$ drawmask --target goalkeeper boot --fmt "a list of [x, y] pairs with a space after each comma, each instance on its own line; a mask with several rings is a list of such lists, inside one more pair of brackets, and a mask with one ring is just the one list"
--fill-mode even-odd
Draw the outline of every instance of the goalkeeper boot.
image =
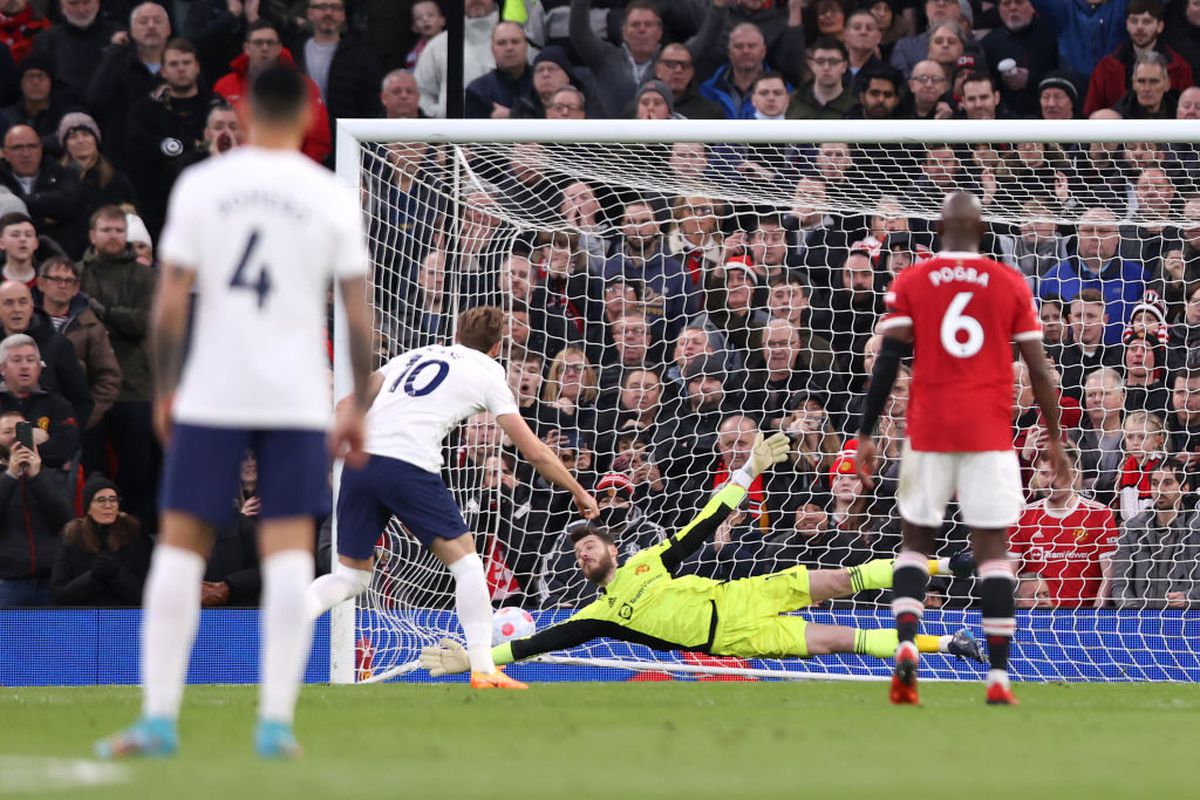
[[892, 680], [890, 694], [890, 700], [892, 704], [903, 705], [915, 705], [919, 704], [917, 689], [917, 676], [919, 660], [919, 655], [915, 642], [907, 641], [900, 644], [895, 655], [896, 664]]
[[285, 760], [294, 760], [299, 759], [303, 752], [301, 747], [296, 740], [290, 724], [274, 720], [260, 720], [255, 731], [255, 749], [258, 755], [264, 759]]
[[1007, 675], [1002, 679], [989, 679], [987, 686], [986, 701], [987, 705], [1006, 705], [1013, 706], [1018, 705], [1018, 701], [1012, 691], [1011, 686], [1007, 679]]
[[948, 653], [958, 657], [986, 663], [987, 659], [979, 642], [972, 635], [968, 629], [963, 628], [953, 634], [948, 647]]
[[167, 757], [175, 755], [178, 750], [178, 737], [174, 721], [163, 717], [145, 717], [126, 730], [96, 743], [95, 752], [98, 758], [107, 760], [138, 757]]
[[528, 689], [528, 685], [505, 675], [500, 669], [491, 673], [471, 672], [470, 686], [474, 689], [504, 689], [521, 690]]

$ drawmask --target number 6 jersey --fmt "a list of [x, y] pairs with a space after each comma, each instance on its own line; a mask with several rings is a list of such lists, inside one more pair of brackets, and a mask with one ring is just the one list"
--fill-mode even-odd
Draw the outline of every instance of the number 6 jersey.
[[391, 360], [381, 370], [385, 381], [367, 413], [366, 452], [401, 460], [431, 472], [439, 472], [442, 465], [442, 442], [445, 436], [467, 417], [485, 410], [496, 416], [520, 412], [507, 382], [504, 368], [487, 354], [460, 344], [450, 346], [432, 345], [410, 351]]
[[877, 327], [879, 332], [910, 325], [913, 333], [913, 371], [906, 433], [914, 451], [970, 452], [1011, 450], [1014, 388], [1012, 341], [1041, 338], [1040, 323], [1030, 290], [1020, 272], [974, 253], [944, 252], [900, 272], [885, 297], [887, 312]]
[[245, 146], [186, 170], [174, 187], [160, 247], [161, 261], [195, 273], [196, 308], [190, 350], [174, 405], [174, 417], [181, 422], [218, 427], [321, 430], [327, 427], [332, 409], [326, 341], [326, 321], [330, 281], [365, 276], [369, 260], [356, 204], [329, 172], [298, 152]]

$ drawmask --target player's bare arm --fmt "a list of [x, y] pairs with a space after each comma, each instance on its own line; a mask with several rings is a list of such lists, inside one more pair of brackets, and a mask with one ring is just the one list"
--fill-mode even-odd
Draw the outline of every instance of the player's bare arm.
[[598, 515], [599, 511], [596, 499], [579, 484], [549, 447], [538, 438], [519, 414], [502, 414], [496, 421], [521, 453], [541, 475], [554, 484], [571, 492], [575, 503], [581, 515], [586, 519], [593, 519]]
[[184, 345], [189, 315], [189, 303], [192, 286], [195, 280], [195, 272], [175, 263], [165, 263], [161, 272], [151, 316], [150, 345], [155, 394], [154, 415], [154, 426], [160, 441], [166, 443], [170, 434], [170, 410], [172, 398], [179, 384], [182, 371]]
[[885, 407], [895, 382], [902, 360], [910, 354], [913, 338], [912, 325], [895, 321], [881, 331], [883, 339], [880, 353], [875, 362], [863, 409], [858, 435], [856, 470], [866, 490], [874, 486], [873, 478], [876, 456], [876, 447], [873, 439], [877, 422]]
[[339, 403], [329, 439], [330, 452], [336, 457], [343, 457], [357, 465], [364, 460], [364, 416], [382, 385], [382, 374], [371, 372], [372, 352], [372, 323], [370, 311], [365, 300], [367, 287], [365, 278], [360, 276], [341, 280], [340, 288], [347, 326], [349, 351], [353, 377], [353, 389], [350, 403]]
[[1054, 469], [1056, 480], [1070, 482], [1071, 466], [1062, 446], [1059, 398], [1053, 372], [1047, 359], [1040, 339], [1029, 339], [1018, 342], [1019, 351], [1028, 368], [1032, 392], [1042, 415], [1048, 436], [1046, 444], [1046, 449]]

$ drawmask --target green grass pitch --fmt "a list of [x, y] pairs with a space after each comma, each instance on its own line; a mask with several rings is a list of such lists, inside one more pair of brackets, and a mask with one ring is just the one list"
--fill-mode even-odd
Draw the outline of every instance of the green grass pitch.
[[182, 753], [174, 760], [125, 763], [113, 773], [88, 761], [92, 741], [133, 720], [138, 696], [136, 688], [0, 688], [0, 797], [228, 799], [241, 798], [409, 798], [523, 800], [530, 798], [845, 798], [1135, 798], [1197, 797], [1200, 687], [1193, 685], [1019, 685], [1019, 708], [986, 708], [980, 684], [924, 684], [921, 708], [891, 708], [884, 683], [676, 683], [658, 684], [540, 684], [525, 692], [473, 692], [462, 685], [402, 685], [304, 688], [296, 729], [307, 753], [297, 764], [261, 763], [250, 752], [255, 693], [252, 687], [192, 687], [188, 692], [181, 729]]

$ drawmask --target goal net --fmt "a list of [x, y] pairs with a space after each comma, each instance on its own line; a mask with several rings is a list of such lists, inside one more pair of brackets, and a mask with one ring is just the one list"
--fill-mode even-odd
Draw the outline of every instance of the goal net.
[[[875, 491], [865, 491], [853, 474], [854, 430], [879, 338], [873, 333], [894, 275], [939, 249], [935, 223], [944, 194], [961, 188], [979, 195], [987, 224], [983, 251], [1023, 274], [1037, 298], [1048, 350], [1060, 374], [1066, 430], [1079, 458], [1076, 488], [1050, 487], [1038, 456], [1044, 435], [1024, 369], [1014, 365], [1014, 437], [1030, 506], [1011, 539], [1020, 573], [1014, 672], [1029, 680], [1199, 680], [1200, 512], [1192, 510], [1200, 450], [1200, 296], [1200, 128], [1190, 123], [731, 123], [719, 122], [500, 124], [438, 121], [342, 122], [338, 166], [342, 182], [359, 190], [373, 263], [379, 363], [411, 348], [452, 339], [458, 312], [484, 303], [502, 306], [509, 324], [501, 358], [525, 419], [599, 501], [622, 559], [680, 529], [743, 461], [755, 431], [784, 430], [794, 444], [788, 461], [752, 486], [744, 507], [686, 561], [681, 571], [726, 582], [794, 567], [836, 569], [894, 555], [901, 539], [895, 498], [910, 376], [904, 367], [878, 429], [883, 458]], [[579, 522], [568, 495], [540, 479], [484, 413], [447, 437], [444, 475], [479, 545], [494, 605], [529, 608], [543, 628], [598, 597], [574, 560], [570, 531]], [[334, 680], [429, 679], [414, 663], [421, 645], [460, 636], [450, 575], [395, 522], [381, 536], [373, 585], [353, 614], [336, 617]], [[513, 667], [515, 675], [552, 680], [679, 674], [865, 678], [887, 675], [888, 663], [865, 656], [745, 660], [673, 653], [602, 639], [556, 656], [558, 664]], [[924, 631], [945, 634], [965, 626], [980, 636], [975, 580], [936, 575], [931, 584]], [[869, 591], [799, 611], [807, 620], [867, 628], [892, 626], [887, 590]], [[930, 678], [982, 676], [984, 666], [931, 656], [922, 665]], [[945, 525], [941, 556], [965, 548], [968, 532], [954, 513]]]

